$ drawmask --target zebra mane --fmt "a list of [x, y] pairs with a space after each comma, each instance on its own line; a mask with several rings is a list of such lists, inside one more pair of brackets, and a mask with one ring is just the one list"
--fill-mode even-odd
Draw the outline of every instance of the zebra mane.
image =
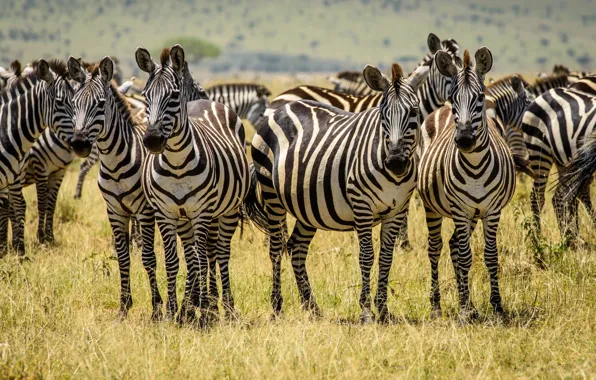
[[164, 48], [160, 55], [160, 62], [162, 66], [169, 64], [170, 60], [170, 49], [168, 48]]
[[536, 78], [535, 82], [531, 86], [532, 88], [539, 89], [544, 89], [544, 88], [548, 89], [553, 88], [553, 84], [558, 84], [567, 80], [567, 75], [551, 75], [545, 78]]
[[9, 67], [10, 67], [11, 72], [17, 77], [20, 77], [22, 73], [22, 66], [19, 60], [15, 60], [11, 62]]
[[465, 49], [464, 53], [463, 64], [463, 68], [465, 69], [471, 66], [471, 60], [470, 53], [468, 49]]
[[[19, 75], [11, 87], [2, 93], [1, 100], [5, 101], [10, 98], [14, 97], [34, 87], [38, 82], [42, 80], [38, 72], [39, 61], [36, 60], [31, 63], [33, 70], [24, 75]], [[65, 79], [68, 84], [68, 69], [65, 61], [57, 59], [52, 59], [47, 61], [52, 72], [59, 78]]]

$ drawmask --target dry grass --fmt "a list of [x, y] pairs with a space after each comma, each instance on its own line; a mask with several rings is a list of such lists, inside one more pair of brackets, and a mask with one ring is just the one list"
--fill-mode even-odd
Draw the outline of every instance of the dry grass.
[[[231, 323], [223, 322], [206, 331], [165, 323], [151, 323], [149, 289], [138, 251], [133, 252], [132, 282], [134, 305], [126, 322], [115, 322], [119, 296], [118, 268], [111, 251], [111, 234], [105, 212], [105, 206], [92, 175], [88, 181], [81, 201], [72, 200], [78, 166], [75, 162], [68, 173], [59, 199], [55, 247], [40, 246], [35, 243], [36, 211], [34, 188], [27, 189], [27, 249], [32, 261], [19, 262], [12, 254], [0, 261], [0, 378], [20, 377], [145, 378], [302, 378], [306, 377], [359, 378], [414, 377], [484, 378], [491, 377], [593, 377], [596, 371], [596, 258], [590, 249], [569, 250], [547, 243], [542, 246], [547, 265], [542, 270], [535, 263], [533, 250], [527, 248], [525, 227], [529, 214], [529, 181], [520, 182], [516, 197], [503, 215], [499, 237], [502, 295], [508, 318], [500, 319], [493, 314], [488, 300], [489, 281], [482, 259], [482, 239], [477, 233], [473, 240], [472, 296], [481, 314], [480, 322], [461, 326], [457, 320], [457, 298], [452, 267], [445, 252], [440, 266], [444, 317], [429, 321], [429, 266], [425, 249], [426, 231], [421, 204], [413, 200], [409, 229], [415, 250], [407, 252], [396, 251], [390, 279], [389, 309], [403, 319], [400, 324], [363, 326], [358, 324], [360, 282], [356, 234], [320, 232], [312, 243], [308, 264], [314, 291], [324, 315], [317, 321], [301, 310], [290, 264], [285, 258], [282, 272], [285, 316], [280, 320], [270, 321], [269, 293], [271, 286], [270, 264], [263, 235], [249, 226], [242, 237], [234, 236], [231, 265], [232, 287], [241, 320]], [[551, 206], [548, 202], [544, 217], [546, 242], [559, 242]], [[158, 240], [160, 290], [165, 291], [162, 242]], [[582, 213], [582, 236], [589, 242], [596, 238]], [[453, 227], [451, 222], [445, 222], [445, 239]], [[185, 275], [181, 270], [179, 286]]]

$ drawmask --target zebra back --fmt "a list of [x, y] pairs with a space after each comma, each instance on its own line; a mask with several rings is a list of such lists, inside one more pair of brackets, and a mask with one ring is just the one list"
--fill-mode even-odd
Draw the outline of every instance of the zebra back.
[[269, 104], [268, 97], [272, 94], [265, 86], [257, 84], [239, 83], [234, 83], [230, 84], [222, 84], [209, 87], [206, 91], [208, 99], [224, 104], [233, 110], [240, 118], [249, 120], [254, 125], [262, 117], [265, 110]]

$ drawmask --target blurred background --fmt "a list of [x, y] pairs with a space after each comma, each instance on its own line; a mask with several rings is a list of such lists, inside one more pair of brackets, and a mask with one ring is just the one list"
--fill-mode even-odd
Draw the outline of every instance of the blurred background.
[[225, 75], [242, 72], [269, 73], [326, 72], [362, 68], [367, 62], [386, 68], [395, 60], [410, 70], [427, 52], [426, 38], [429, 32], [434, 32], [442, 39], [453, 38], [464, 48], [474, 50], [485, 44], [491, 49], [495, 58], [494, 73], [549, 71], [556, 62], [575, 69], [589, 70], [596, 68], [596, 0], [547, 0], [531, 1], [509, 0], [326, 0], [322, 1], [258, 0], [186, 0], [174, 2], [159, 0], [3, 0], [0, 9], [0, 64], [4, 66], [14, 59], [26, 62], [43, 57], [67, 58], [71, 54], [93, 62], [107, 55], [119, 57], [125, 73], [138, 74], [134, 58], [135, 47], [142, 46], [157, 54], [161, 48], [179, 43], [185, 48], [194, 73], [201, 75]]

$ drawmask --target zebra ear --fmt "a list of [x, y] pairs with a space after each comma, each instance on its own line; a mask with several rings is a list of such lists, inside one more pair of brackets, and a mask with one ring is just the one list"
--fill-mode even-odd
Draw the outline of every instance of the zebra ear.
[[68, 71], [71, 78], [77, 82], [82, 83], [84, 83], [86, 76], [82, 67], [80, 59], [75, 59], [74, 57], [70, 56], [68, 60]]
[[113, 77], [114, 69], [114, 64], [110, 57], [106, 55], [101, 61], [99, 65], [100, 75], [101, 73], [101, 78], [104, 83], [105, 84], [110, 84]]
[[429, 71], [430, 73], [430, 68], [427, 66], [423, 65], [419, 67], [408, 77], [408, 82], [415, 92], [417, 92], [419, 87], [423, 84], [428, 77]]
[[522, 95], [524, 92], [524, 86], [520, 78], [516, 75], [511, 78], [511, 84], [513, 89], [518, 95]]
[[170, 57], [173, 69], [176, 71], [180, 72], [184, 69], [185, 61], [185, 54], [183, 48], [178, 44], [176, 44], [170, 51]]
[[481, 47], [475, 54], [475, 71], [480, 77], [484, 77], [484, 75], [490, 71], [492, 67], [493, 61], [492, 53], [490, 51], [487, 47]]
[[442, 48], [441, 41], [438, 36], [433, 33], [430, 33], [428, 37], [427, 42], [429, 49], [432, 54], [434, 54]]
[[368, 64], [363, 71], [363, 75], [366, 82], [368, 86], [372, 89], [376, 91], [383, 91], [390, 86], [389, 79], [376, 68]]
[[54, 77], [46, 60], [40, 59], [38, 63], [37, 70], [38, 73], [40, 78], [49, 84], [52, 84], [54, 80]]
[[442, 75], [446, 77], [452, 77], [456, 75], [458, 71], [456, 66], [454, 64], [451, 56], [446, 52], [442, 51], [438, 51], [434, 57], [435, 64], [437, 68]]
[[155, 69], [155, 65], [153, 61], [149, 52], [145, 48], [138, 47], [135, 53], [135, 56], [138, 67], [143, 71], [148, 73], [152, 73]]

